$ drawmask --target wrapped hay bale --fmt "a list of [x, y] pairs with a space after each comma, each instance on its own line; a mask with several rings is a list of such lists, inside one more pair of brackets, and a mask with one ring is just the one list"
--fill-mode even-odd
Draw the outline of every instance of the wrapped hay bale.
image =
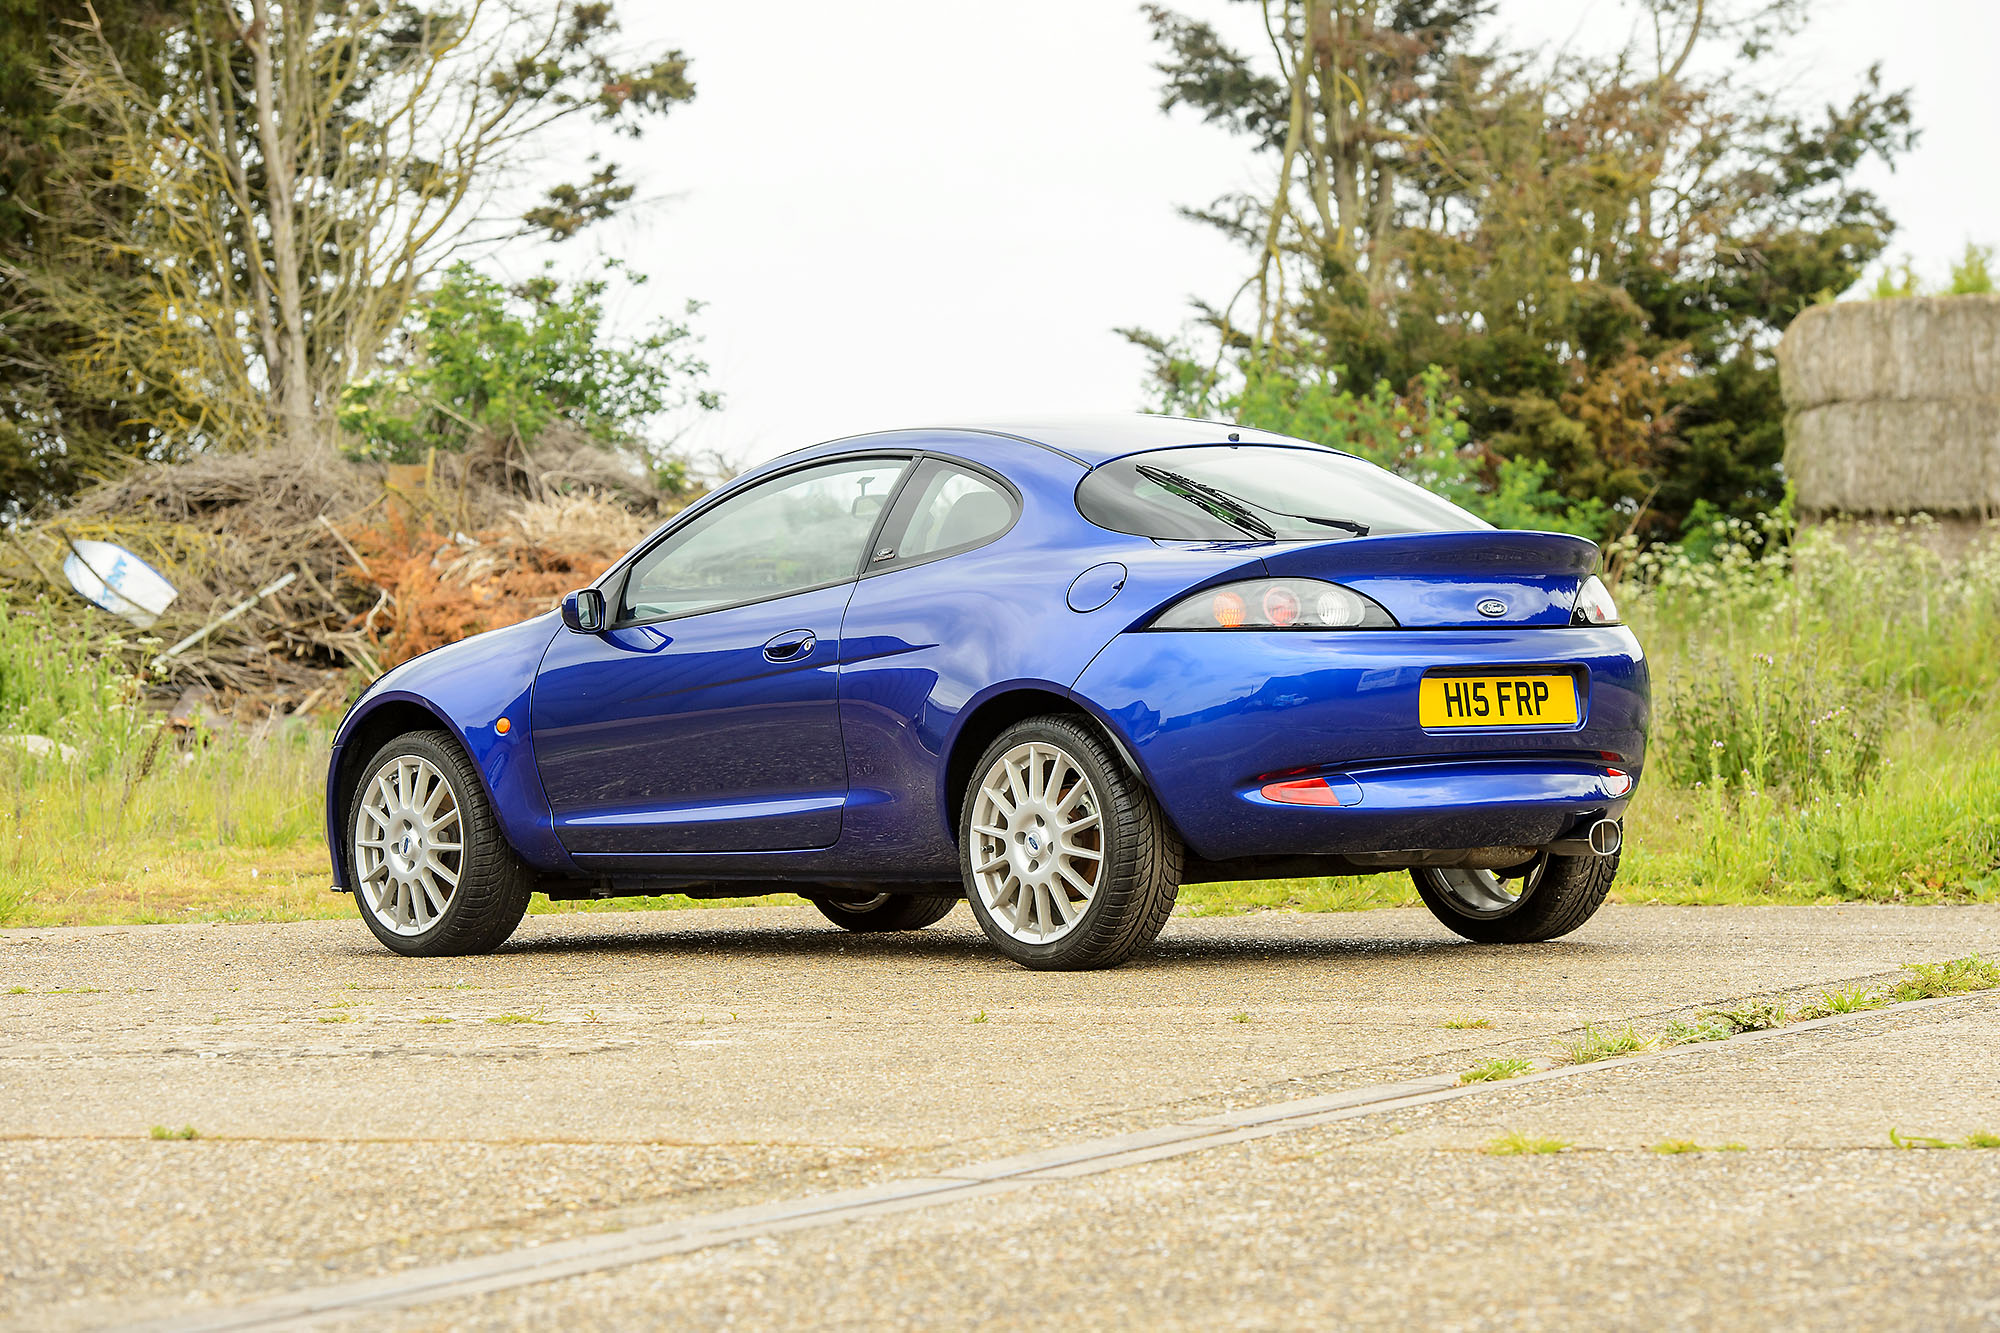
[[1815, 518], [1836, 514], [1879, 517], [1927, 513], [1966, 527], [2000, 515], [2000, 296], [1983, 295], [1848, 302], [1814, 307], [1795, 319], [1779, 345], [1778, 357], [1787, 412], [1785, 465], [1804, 517]]

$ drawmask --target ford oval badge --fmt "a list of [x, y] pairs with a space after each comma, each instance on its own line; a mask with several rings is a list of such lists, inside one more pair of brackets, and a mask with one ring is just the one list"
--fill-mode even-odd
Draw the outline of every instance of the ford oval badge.
[[1477, 611], [1484, 617], [1495, 618], [1505, 615], [1508, 609], [1507, 604], [1503, 601], [1493, 598], [1488, 598], [1478, 602], [1476, 606]]

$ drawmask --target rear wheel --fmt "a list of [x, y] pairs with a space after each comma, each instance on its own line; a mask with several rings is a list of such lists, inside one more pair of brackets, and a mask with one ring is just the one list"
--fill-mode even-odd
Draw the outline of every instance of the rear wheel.
[[1603, 902], [1617, 873], [1618, 855], [1570, 857], [1542, 854], [1521, 871], [1501, 872], [1452, 868], [1416, 868], [1411, 873], [1423, 902], [1444, 925], [1464, 937], [1482, 943], [1536, 942], [1557, 938], [1582, 926]]
[[973, 914], [997, 949], [1019, 963], [1038, 970], [1074, 970], [1114, 966], [1154, 940], [1173, 908], [1183, 865], [1183, 847], [1152, 795], [1093, 729], [1077, 718], [1050, 716], [1025, 720], [1002, 733], [976, 765], [959, 823], [961, 865]]
[[407, 733], [388, 742], [369, 760], [348, 812], [348, 842], [357, 904], [370, 931], [391, 950], [414, 957], [492, 952], [509, 937], [524, 915], [535, 884], [534, 874], [518, 860], [501, 832], [473, 767], [446, 732]]
[[959, 900], [955, 895], [857, 893], [850, 896], [834, 897], [814, 896], [810, 900], [827, 919], [851, 931], [866, 933], [917, 930], [933, 924], [949, 914]]

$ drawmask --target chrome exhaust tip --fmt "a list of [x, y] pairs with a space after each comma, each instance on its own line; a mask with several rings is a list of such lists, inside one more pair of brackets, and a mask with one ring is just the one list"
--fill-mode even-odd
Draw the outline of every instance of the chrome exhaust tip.
[[1588, 843], [1592, 852], [1599, 856], [1609, 856], [1618, 852], [1622, 845], [1622, 826], [1618, 821], [1610, 819], [1599, 819], [1589, 828]]

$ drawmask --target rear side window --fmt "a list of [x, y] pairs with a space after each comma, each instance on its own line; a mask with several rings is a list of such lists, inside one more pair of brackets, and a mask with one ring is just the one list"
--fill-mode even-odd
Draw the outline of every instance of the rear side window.
[[1113, 460], [1091, 471], [1075, 493], [1079, 511], [1094, 524], [1115, 531], [1165, 539], [1302, 541], [1397, 533], [1486, 529], [1492, 526], [1455, 505], [1377, 466], [1329, 450], [1246, 444], [1163, 449]]
[[996, 539], [1011, 527], [1019, 510], [1013, 496], [992, 479], [968, 469], [933, 458], [922, 463], [903, 493], [884, 531], [884, 540], [895, 544], [875, 553], [875, 561], [905, 563], [968, 550]]

